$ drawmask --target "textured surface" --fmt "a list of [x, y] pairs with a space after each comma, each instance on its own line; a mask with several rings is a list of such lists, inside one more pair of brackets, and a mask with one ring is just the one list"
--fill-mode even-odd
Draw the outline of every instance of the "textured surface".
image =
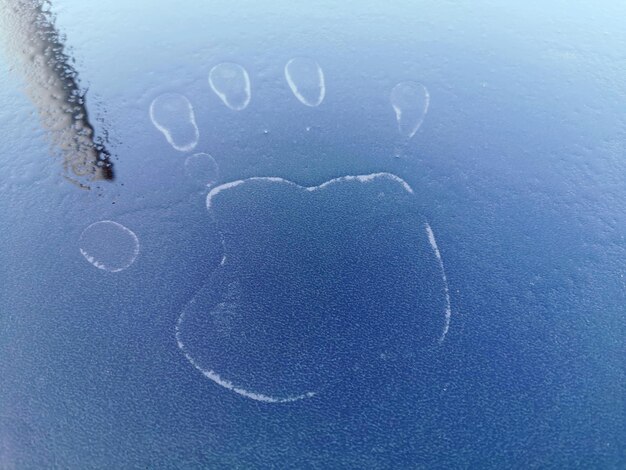
[[[167, 4], [62, 0], [51, 6], [80, 80], [96, 136], [107, 137], [116, 179], [83, 191], [66, 181], [10, 52], [0, 54], [0, 458], [0, 468], [58, 467], [328, 467], [619, 468], [626, 466], [625, 372], [626, 236], [626, 8], [615, 1], [583, 6], [564, 1], [544, 2], [347, 2], [182, 2]], [[303, 297], [330, 306], [335, 292], [345, 296], [347, 283], [328, 282], [317, 292], [307, 284], [306, 270], [338, 259], [324, 256], [325, 241], [311, 236], [306, 224], [320, 225], [327, 213], [344, 232], [322, 231], [333, 254], [349, 239], [366, 255], [351, 278], [361, 306], [400, 304], [399, 290], [423, 281], [439, 295], [437, 321], [443, 322], [446, 304], [436, 257], [427, 258], [432, 281], [395, 280], [389, 300], [381, 293], [387, 265], [374, 263], [378, 254], [403, 253], [412, 236], [399, 221], [414, 220], [421, 226], [422, 250], [430, 248], [424, 222], [433, 230], [448, 282], [453, 316], [444, 342], [423, 343], [410, 352], [405, 337], [414, 326], [389, 317], [378, 330], [369, 319], [322, 342], [338, 344], [338, 363], [302, 329], [288, 329], [283, 343], [257, 322], [235, 325], [252, 339], [240, 338], [222, 349], [190, 336], [203, 360], [213, 360], [215, 350], [250, 353], [262, 336], [277, 342], [248, 364], [272, 369], [293, 394], [323, 382], [316, 395], [290, 403], [262, 403], [237, 394], [204, 377], [183, 355], [174, 336], [178, 319], [194, 300], [228, 304], [228, 292], [211, 301], [220, 284], [225, 239], [274, 260], [282, 271], [259, 262], [266, 275], [256, 283], [252, 271], [237, 285], [249, 294], [270, 284], [287, 307], [300, 299], [274, 283], [303, 286]], [[377, 220], [392, 210], [373, 201], [377, 194], [338, 194], [334, 211], [302, 198], [289, 205], [288, 192], [231, 192], [217, 219], [206, 208], [208, 188], [191, 175], [185, 161], [195, 153], [209, 153], [212, 186], [253, 177], [279, 177], [309, 188], [341, 176], [389, 172], [405, 180], [414, 190], [407, 217], [388, 225]], [[131, 230], [142, 247], [133, 263], [118, 273], [95, 268], [80, 254], [80, 236], [92, 223], [111, 220]], [[429, 92], [428, 112], [412, 138], [402, 134], [390, 96], [401, 82], [421, 83]], [[296, 56], [313, 59], [323, 72], [324, 95], [318, 106], [305, 106], [285, 78], [285, 65]], [[150, 120], [150, 103], [166, 93], [182, 94], [192, 105], [197, 135], [187, 116], [163, 119], [182, 152]], [[220, 63], [241, 65], [250, 80], [250, 96], [231, 91], [246, 79], [219, 85], [240, 100], [233, 110], [209, 87], [209, 72]], [[318, 357], [319, 370], [297, 376], [271, 358], [290, 357], [300, 340], [303, 365]], [[217, 357], [232, 372], [273, 392], [273, 385], [248, 370], [244, 358]], [[293, 309], [283, 307], [278, 316], [317, 335], [333, 330], [308, 319], [299, 324]], [[320, 100], [320, 80], [302, 79], [308, 104]], [[352, 220], [372, 209], [372, 231]], [[264, 288], [257, 310], [267, 316], [270, 292]], [[344, 304], [340, 310], [357, 324], [360, 311]], [[332, 276], [346, 276], [347, 266], [326, 265]], [[385, 351], [374, 348], [376, 336], [389, 340]], [[356, 345], [353, 358], [341, 339]], [[287, 253], [266, 248], [292, 246]]]

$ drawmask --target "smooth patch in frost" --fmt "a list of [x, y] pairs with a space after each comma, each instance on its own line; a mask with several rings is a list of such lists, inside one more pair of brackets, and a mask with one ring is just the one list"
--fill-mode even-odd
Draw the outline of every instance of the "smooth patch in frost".
[[297, 57], [288, 61], [284, 68], [284, 72], [285, 78], [291, 90], [296, 98], [303, 104], [310, 107], [315, 107], [320, 105], [324, 99], [326, 91], [325, 80], [323, 71], [319, 64], [314, 60], [306, 57]]
[[79, 248], [80, 252], [87, 261], [97, 268], [111, 272], [119, 272], [126, 269], [133, 264], [139, 253], [140, 246], [139, 241], [135, 233], [121, 224], [110, 220], [103, 220], [90, 225], [81, 233], [79, 241]]
[[219, 168], [217, 163], [213, 157], [206, 153], [197, 153], [186, 158], [184, 166], [186, 176], [193, 181], [200, 185], [208, 187], [214, 184], [219, 177]]
[[251, 98], [251, 85], [249, 76], [247, 71], [239, 64], [226, 62], [218, 64], [212, 68], [209, 74], [209, 83], [211, 88], [215, 93], [228, 108], [236, 111], [240, 111], [244, 109], [249, 105]]
[[391, 90], [390, 101], [395, 113], [400, 134], [407, 138], [413, 137], [422, 124], [429, 107], [430, 95], [427, 89], [422, 84], [411, 81], [405, 81], [398, 84]]
[[154, 125], [164, 136], [170, 145], [178, 151], [185, 152], [193, 150], [197, 145], [199, 138], [199, 133], [192, 104], [184, 95], [176, 93], [165, 93], [155, 98], [152, 102], [149, 108], [149, 115], [151, 120]]

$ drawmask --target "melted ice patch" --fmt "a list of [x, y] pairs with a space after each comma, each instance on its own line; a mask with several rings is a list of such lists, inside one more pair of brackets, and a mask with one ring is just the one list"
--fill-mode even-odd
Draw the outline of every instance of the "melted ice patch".
[[244, 109], [249, 105], [251, 98], [251, 85], [248, 73], [241, 65], [234, 63], [220, 63], [212, 68], [209, 74], [209, 83], [211, 88], [215, 93], [228, 108], [236, 111], [240, 111]]
[[289, 87], [297, 99], [303, 104], [310, 107], [315, 107], [320, 105], [324, 99], [326, 91], [324, 74], [322, 69], [318, 63], [312, 59], [304, 57], [297, 57], [288, 61], [284, 68], [284, 75]]
[[429, 107], [430, 97], [428, 90], [422, 84], [411, 81], [405, 81], [398, 84], [391, 90], [390, 101], [395, 113], [400, 134], [407, 138], [413, 137], [422, 124]]
[[193, 150], [197, 145], [199, 138], [199, 133], [192, 104], [184, 95], [176, 93], [166, 93], [159, 96], [153, 100], [149, 108], [149, 115], [151, 120], [154, 125], [164, 136], [170, 145], [178, 151], [185, 152]]
[[79, 241], [79, 248], [80, 252], [86, 260], [96, 268], [111, 272], [119, 272], [130, 267], [138, 256], [140, 247], [138, 239], [134, 232], [121, 224], [110, 220], [103, 220], [90, 225], [81, 233]]
[[191, 180], [200, 185], [207, 187], [212, 185], [219, 179], [219, 166], [213, 157], [206, 153], [197, 153], [186, 158], [184, 166], [186, 176]]
[[415, 212], [413, 190], [403, 179], [390, 173], [342, 176], [317, 186], [303, 187], [279, 177], [258, 177], [222, 184], [208, 191], [207, 207], [221, 232], [224, 256], [220, 265], [181, 313], [176, 326], [177, 345], [191, 365], [205, 377], [224, 388], [247, 398], [268, 403], [285, 403], [309, 398], [338, 383], [350, 382], [354, 363], [366, 367], [387, 367], [381, 357], [411, 358], [420, 348], [435, 344], [441, 333], [441, 299], [444, 292], [438, 259], [433, 253], [421, 216]]

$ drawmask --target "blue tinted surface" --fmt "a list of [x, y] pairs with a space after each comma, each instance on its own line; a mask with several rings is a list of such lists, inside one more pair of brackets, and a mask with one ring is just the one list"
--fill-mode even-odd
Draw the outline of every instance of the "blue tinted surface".
[[[0, 467], [302, 467], [503, 467], [618, 468], [626, 466], [625, 278], [626, 254], [626, 35], [622, 24], [626, 9], [615, 1], [584, 7], [565, 2], [439, 2], [353, 2], [298, 5], [292, 2], [189, 2], [157, 6], [141, 2], [85, 2], [54, 1], [58, 28], [67, 36], [97, 133], [108, 132], [116, 179], [83, 191], [64, 179], [35, 113], [8, 53], [0, 56], [0, 383]], [[201, 361], [217, 365], [225, 379], [255, 385], [267, 394], [316, 391], [313, 397], [286, 403], [267, 403], [240, 395], [202, 375], [182, 353], [176, 338], [177, 321], [193, 300], [206, 302], [208, 313], [228, 296], [229, 275], [244, 293], [259, 292], [258, 312], [270, 320], [240, 315], [230, 342], [201, 321], [186, 337]], [[208, 190], [185, 174], [185, 159], [198, 151], [212, 155], [219, 167], [219, 184], [254, 177], [279, 177], [310, 188], [337, 177], [385, 172], [400, 176], [415, 192], [410, 198], [391, 183], [339, 189], [307, 199], [298, 191], [233, 192], [213, 215], [206, 207]], [[113, 219], [136, 234], [141, 248], [131, 267], [115, 273], [96, 268], [79, 253], [80, 236], [91, 223]], [[176, 151], [149, 119], [150, 103], [163, 93], [182, 93], [192, 105], [200, 139], [192, 151]], [[431, 103], [422, 125], [410, 141], [401, 137], [389, 96], [395, 85], [409, 79], [427, 86]], [[284, 65], [293, 57], [312, 57], [324, 71], [326, 94], [320, 106], [308, 107], [295, 99], [284, 77]], [[223, 62], [240, 64], [250, 76], [251, 100], [241, 112], [227, 108], [208, 85], [209, 70]], [[423, 230], [432, 225], [445, 266], [452, 304], [451, 326], [443, 342], [438, 341], [445, 308], [443, 283]], [[221, 266], [226, 237], [259, 264]], [[335, 323], [316, 323], [317, 304], [339, 313]], [[419, 315], [417, 324], [410, 321], [403, 291]], [[415, 256], [420, 269], [409, 267], [406, 256]], [[407, 221], [419, 228], [420, 240], [407, 228]]]

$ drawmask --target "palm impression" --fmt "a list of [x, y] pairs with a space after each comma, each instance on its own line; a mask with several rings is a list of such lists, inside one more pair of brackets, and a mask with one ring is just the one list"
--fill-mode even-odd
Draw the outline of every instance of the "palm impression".
[[192, 365], [205, 376], [220, 385], [248, 398], [268, 402], [286, 402], [314, 396], [328, 387], [350, 378], [351, 370], [377, 363], [384, 368], [384, 358], [390, 353], [400, 357], [410, 357], [441, 339], [447, 328], [444, 300], [446, 289], [439, 258], [431, 245], [432, 231], [417, 210], [412, 190], [401, 178], [388, 173], [337, 178], [315, 187], [302, 187], [281, 178], [251, 178], [217, 186], [207, 194], [207, 207], [222, 235], [224, 255], [222, 262], [211, 278], [182, 311], [176, 330], [178, 346]]

